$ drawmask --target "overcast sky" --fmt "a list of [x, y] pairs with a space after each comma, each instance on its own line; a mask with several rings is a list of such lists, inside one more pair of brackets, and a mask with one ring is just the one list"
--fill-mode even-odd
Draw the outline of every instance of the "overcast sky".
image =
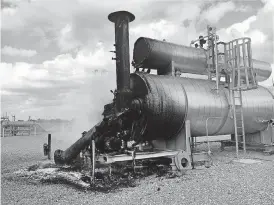
[[226, 41], [239, 37], [248, 36], [252, 38], [253, 58], [273, 63], [273, 19], [274, 5], [273, 0], [206, 1], [184, 0], [179, 1], [129, 0], [120, 1], [114, 0], [25, 0], [2, 0], [2, 10], [1, 14], [2, 20], [1, 69], [0, 73], [1, 89], [1, 113], [16, 114], [17, 119], [27, 119], [29, 115], [35, 118], [62, 118], [71, 119], [75, 117], [85, 118], [88, 123], [94, 123], [100, 116], [103, 110], [103, 105], [107, 103], [112, 99], [112, 94], [108, 91], [115, 88], [115, 63], [111, 61], [114, 39], [114, 25], [106, 19], [109, 13], [118, 10], [127, 10], [133, 13], [136, 18], [134, 22], [130, 23], [130, 47], [132, 59], [133, 44], [138, 37], [143, 36], [160, 39], [166, 39], [171, 42], [187, 45], [201, 34], [205, 34], [207, 23], [216, 26], [221, 40]]

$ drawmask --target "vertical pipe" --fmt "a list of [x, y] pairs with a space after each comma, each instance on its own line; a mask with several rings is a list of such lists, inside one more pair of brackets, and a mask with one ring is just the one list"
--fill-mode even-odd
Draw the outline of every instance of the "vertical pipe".
[[185, 123], [185, 133], [186, 131], [185, 135], [186, 137], [185, 150], [187, 154], [190, 154], [191, 158], [191, 163], [192, 169], [195, 169], [194, 165], [193, 150], [193, 141], [191, 145], [190, 144], [190, 140], [194, 138], [191, 138], [190, 122], [190, 120], [186, 120]]
[[238, 86], [237, 86], [240, 90], [242, 86], [241, 83], [242, 85], [241, 81], [241, 77], [240, 62], [240, 55], [241, 57], [240, 52], [240, 47], [237, 39], [236, 44], [236, 58], [237, 66], [236, 66], [238, 77]]
[[92, 140], [92, 178], [93, 184], [95, 181], [95, 142], [96, 141]]
[[218, 48], [217, 43], [216, 34], [214, 34], [214, 41], [215, 45], [214, 43], [215, 50], [215, 54], [214, 52], [215, 57], [215, 61], [216, 77], [216, 85], [217, 93], [218, 95], [219, 87], [219, 78], [218, 63]]
[[243, 143], [244, 154], [246, 154], [246, 144], [245, 133], [244, 118], [243, 114], [242, 101], [242, 93], [240, 90], [239, 95], [240, 93], [241, 108], [240, 107], [241, 111], [241, 123], [242, 129]]
[[115, 50], [116, 56], [116, 74], [117, 88], [117, 92], [116, 107], [118, 112], [119, 112], [124, 108], [127, 106], [128, 97], [130, 93], [130, 81], [129, 76], [130, 78], [130, 74], [129, 39], [129, 33], [128, 24], [135, 19], [135, 16], [129, 12], [125, 11], [118, 11], [110, 14], [109, 13], [108, 19], [115, 24], [115, 42], [116, 52]]
[[248, 65], [251, 75], [252, 79], [252, 83], [254, 83], [257, 88], [257, 83], [256, 79], [254, 75], [255, 75], [253, 68], [252, 52], [251, 47], [251, 39], [248, 39], [247, 44], [247, 51]]
[[242, 46], [243, 52], [243, 60], [244, 66], [243, 64], [244, 68], [244, 69], [246, 77], [245, 79], [246, 81], [247, 88], [249, 88], [249, 73], [248, 69], [249, 69], [246, 64], [246, 54], [245, 47], [246, 49], [245, 43], [244, 41]]
[[34, 126], [34, 134], [36, 137], [36, 126]]
[[233, 100], [232, 98], [233, 104], [233, 114], [234, 120], [233, 118], [234, 122], [234, 130], [235, 134], [236, 148], [236, 155], [238, 159], [238, 138], [237, 125], [236, 112], [235, 97], [235, 92], [233, 91], [229, 91], [232, 92], [233, 97], [232, 95]]
[[186, 140], [186, 145], [185, 150], [187, 153], [191, 153], [190, 147], [190, 143], [189, 140], [191, 137], [190, 122], [190, 120], [186, 120], [185, 123]]
[[48, 159], [51, 159], [51, 134], [48, 134]]
[[2, 130], [3, 134], [2, 132], [2, 137], [5, 137], [5, 128], [3, 126], [3, 132]]
[[231, 57], [232, 61], [231, 59], [232, 64], [231, 66], [232, 68], [231, 67], [232, 71], [232, 88], [235, 89], [236, 85], [235, 86], [236, 82], [235, 80], [236, 80], [235, 64], [236, 54], [235, 56], [233, 42], [231, 42], [230, 44], [229, 42], [229, 46], [231, 50], [230, 54], [231, 52]]

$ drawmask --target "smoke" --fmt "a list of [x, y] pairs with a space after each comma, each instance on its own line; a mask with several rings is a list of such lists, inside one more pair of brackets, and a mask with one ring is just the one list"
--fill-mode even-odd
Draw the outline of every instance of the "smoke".
[[115, 69], [108, 72], [101, 72], [93, 73], [87, 77], [87, 80], [74, 92], [67, 96], [61, 109], [62, 116], [66, 115], [68, 119], [72, 119], [72, 125], [70, 128], [62, 129], [60, 133], [55, 133], [61, 141], [66, 140], [66, 142], [74, 143], [78, 139], [80, 138], [83, 131], [88, 131], [95, 125], [103, 119], [102, 113], [104, 109], [104, 105], [112, 102], [113, 94], [109, 91], [116, 88], [116, 81]]

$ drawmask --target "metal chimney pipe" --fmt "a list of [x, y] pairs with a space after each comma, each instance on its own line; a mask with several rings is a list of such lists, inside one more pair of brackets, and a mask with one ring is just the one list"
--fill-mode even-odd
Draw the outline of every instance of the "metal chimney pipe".
[[129, 31], [128, 24], [134, 20], [135, 16], [129, 12], [125, 11], [118, 11], [112, 13], [108, 15], [108, 19], [115, 24], [115, 45], [114, 43], [115, 48], [116, 58], [114, 58], [116, 61], [116, 73], [117, 89], [116, 108], [119, 113], [122, 109], [127, 107], [128, 101], [130, 94], [130, 64], [129, 41]]

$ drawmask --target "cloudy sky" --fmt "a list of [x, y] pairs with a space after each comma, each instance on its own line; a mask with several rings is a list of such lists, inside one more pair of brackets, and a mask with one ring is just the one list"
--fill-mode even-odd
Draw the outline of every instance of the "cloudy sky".
[[216, 25], [221, 41], [227, 41], [237, 37], [248, 36], [252, 38], [253, 57], [273, 64], [273, 19], [274, 5], [273, 0], [206, 1], [184, 0], [179, 1], [135, 0], [102, 0], [98, 1], [92, 0], [2, 0], [1, 65], [0, 75], [1, 89], [1, 113], [16, 114], [17, 119], [27, 119], [29, 115], [35, 118], [65, 118], [70, 119], [80, 116], [90, 123], [95, 123], [102, 112], [103, 105], [112, 99], [112, 95], [109, 90], [115, 88], [115, 63], [111, 60], [114, 40], [114, 25], [108, 21], [107, 16], [110, 12], [118, 10], [127, 10], [133, 13], [136, 17], [135, 21], [130, 24], [130, 51], [133, 47], [133, 44], [138, 37], [143, 36], [160, 39], [166, 39], [171, 42], [188, 45], [190, 41], [205, 33], [207, 24]]

